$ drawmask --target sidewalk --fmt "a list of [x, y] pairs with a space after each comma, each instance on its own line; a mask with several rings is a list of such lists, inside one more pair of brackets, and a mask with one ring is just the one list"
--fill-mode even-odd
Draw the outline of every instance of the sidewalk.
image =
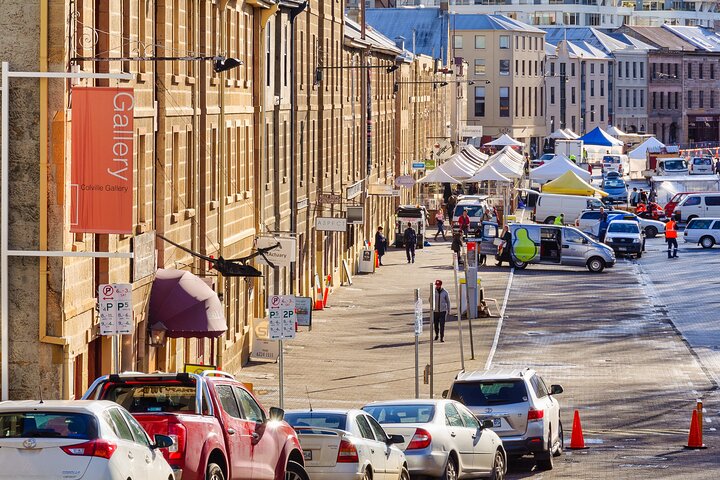
[[[354, 276], [352, 286], [337, 287], [330, 296], [327, 309], [313, 312], [313, 329], [302, 328], [295, 340], [285, 342], [285, 408], [305, 408], [309, 406], [308, 395], [313, 407], [353, 408], [370, 401], [414, 397], [414, 288], [421, 288], [425, 317], [424, 331], [420, 345], [420, 393], [422, 398], [429, 398], [429, 386], [422, 383], [422, 371], [429, 358], [431, 327], [428, 314], [428, 300], [431, 283], [440, 278], [450, 295], [454, 315], [456, 302], [450, 242], [431, 242], [431, 246], [416, 251], [416, 263], [407, 265], [404, 250], [391, 248], [384, 258], [385, 265], [373, 274]], [[445, 343], [434, 342], [435, 376], [434, 395], [438, 398], [460, 369], [459, 339], [457, 324], [453, 315], [446, 324]], [[269, 406], [278, 404], [278, 364], [251, 362], [239, 372], [238, 378], [254, 384], [254, 389], [263, 403]], [[470, 360], [470, 345], [467, 321], [463, 320], [466, 370], [483, 368], [495, 333], [497, 317], [473, 321], [475, 360]], [[488, 267], [481, 267], [479, 273], [486, 296], [502, 302], [510, 269], [496, 268], [490, 259]], [[491, 313], [498, 315], [495, 306], [491, 303]]]

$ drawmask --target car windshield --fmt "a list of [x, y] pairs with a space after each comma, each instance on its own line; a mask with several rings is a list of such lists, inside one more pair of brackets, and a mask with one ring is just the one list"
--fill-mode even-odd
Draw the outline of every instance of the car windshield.
[[685, 164], [683, 160], [671, 160], [664, 162], [664, 166], [665, 170], [683, 170], [686, 168]]
[[686, 227], [686, 229], [690, 230], [693, 229], [709, 229], [711, 224], [712, 224], [713, 220], [701, 219], [694, 219], [690, 221]]
[[421, 405], [387, 405], [367, 406], [362, 409], [372, 416], [381, 424], [396, 424], [407, 423], [411, 424], [428, 423], [433, 419], [435, 410], [434, 405], [426, 404]]
[[554, 154], [543, 154], [540, 158], [540, 160], [546, 161], [552, 159], [554, 156]]
[[462, 215], [463, 211], [468, 211], [468, 216], [473, 217], [481, 217], [483, 213], [483, 207], [480, 205], [458, 205], [455, 210], [454, 216], [458, 217]]
[[683, 193], [681, 194], [677, 194], [669, 201], [672, 203], [678, 204], [679, 203], [686, 197], [689, 195], [687, 193]]
[[458, 382], [453, 385], [452, 389], [451, 398], [462, 403], [467, 406], [486, 406], [491, 405], [520, 403], [528, 401], [527, 391], [523, 380], [500, 380], [492, 381], [488, 381], [474, 382]]
[[623, 233], [639, 233], [639, 228], [637, 224], [633, 223], [615, 222], [611, 222], [608, 228], [608, 232]]
[[617, 179], [606, 179], [604, 183], [605, 188], [623, 188], [627, 185], [621, 180]]
[[703, 158], [695, 157], [697, 158], [693, 158], [693, 164], [696, 165], [712, 165], [712, 162], [710, 158]]
[[346, 414], [338, 413], [310, 412], [287, 412], [284, 419], [293, 427], [307, 427], [330, 428], [342, 430], [346, 429], [347, 418]]
[[603, 162], [606, 163], [620, 163], [620, 157], [614, 156], [604, 156], [603, 158]]
[[28, 437], [39, 438], [69, 438], [87, 440], [95, 439], [98, 435], [97, 424], [95, 418], [89, 414], [56, 412], [14, 412], [0, 414], [0, 438], [24, 438]]
[[102, 395], [102, 399], [116, 402], [132, 413], [145, 413], [178, 412], [195, 413], [196, 407], [196, 389], [194, 385], [171, 383], [165, 384], [161, 383], [149, 385], [145, 383], [136, 385], [128, 384], [111, 384], [107, 386]]

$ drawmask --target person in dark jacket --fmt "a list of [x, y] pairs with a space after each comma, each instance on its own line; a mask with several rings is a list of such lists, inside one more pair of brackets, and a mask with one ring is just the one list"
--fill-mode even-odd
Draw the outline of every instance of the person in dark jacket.
[[415, 257], [415, 250], [417, 239], [417, 235], [415, 231], [412, 227], [412, 223], [410, 221], [403, 235], [403, 239], [406, 251], [407, 261], [409, 263], [414, 263]]
[[512, 243], [512, 235], [509, 231], [507, 226], [508, 225], [504, 226], [500, 237], [502, 241], [501, 245], [498, 248], [498, 254], [496, 266], [502, 266], [502, 262], [506, 262], [512, 267], [511, 253]]
[[383, 265], [382, 258], [386, 252], [387, 248], [387, 240], [383, 233], [383, 227], [379, 226], [376, 232], [375, 237], [375, 249], [377, 253], [379, 264], [381, 266]]
[[434, 341], [440, 339], [440, 342], [444, 342], [444, 333], [446, 320], [450, 310], [450, 301], [448, 292], [442, 287], [442, 281], [438, 279], [435, 283], [433, 319], [435, 336], [434, 337]]
[[454, 252], [457, 257], [458, 261], [458, 265], [462, 265], [462, 259], [461, 254], [463, 243], [462, 237], [462, 233], [458, 232], [453, 234], [453, 241], [451, 247], [452, 251]]

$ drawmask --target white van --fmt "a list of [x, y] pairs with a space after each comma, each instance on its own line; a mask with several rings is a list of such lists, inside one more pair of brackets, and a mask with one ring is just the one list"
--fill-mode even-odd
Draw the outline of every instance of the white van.
[[603, 175], [608, 172], [618, 172], [621, 176], [629, 173], [629, 160], [627, 155], [617, 154], [608, 154], [603, 156], [601, 168], [601, 171]]
[[688, 222], [695, 218], [704, 217], [720, 217], [720, 192], [705, 192], [703, 193], [697, 193], [689, 194], [675, 207], [673, 215], [680, 223]]
[[563, 214], [565, 224], [573, 224], [584, 210], [595, 209], [599, 209], [604, 206], [600, 199], [594, 197], [558, 194], [552, 194], [540, 193], [534, 208], [533, 214], [534, 222], [550, 224], [554, 222], [557, 216]]

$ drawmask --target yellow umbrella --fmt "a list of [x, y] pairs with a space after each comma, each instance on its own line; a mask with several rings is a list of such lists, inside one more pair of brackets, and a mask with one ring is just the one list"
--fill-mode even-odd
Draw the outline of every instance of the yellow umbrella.
[[556, 179], [545, 184], [542, 188], [542, 193], [551, 193], [571, 195], [586, 195], [590, 196], [597, 194], [603, 197], [607, 196], [607, 193], [595, 187], [578, 176], [578, 175], [571, 171], [568, 171]]

